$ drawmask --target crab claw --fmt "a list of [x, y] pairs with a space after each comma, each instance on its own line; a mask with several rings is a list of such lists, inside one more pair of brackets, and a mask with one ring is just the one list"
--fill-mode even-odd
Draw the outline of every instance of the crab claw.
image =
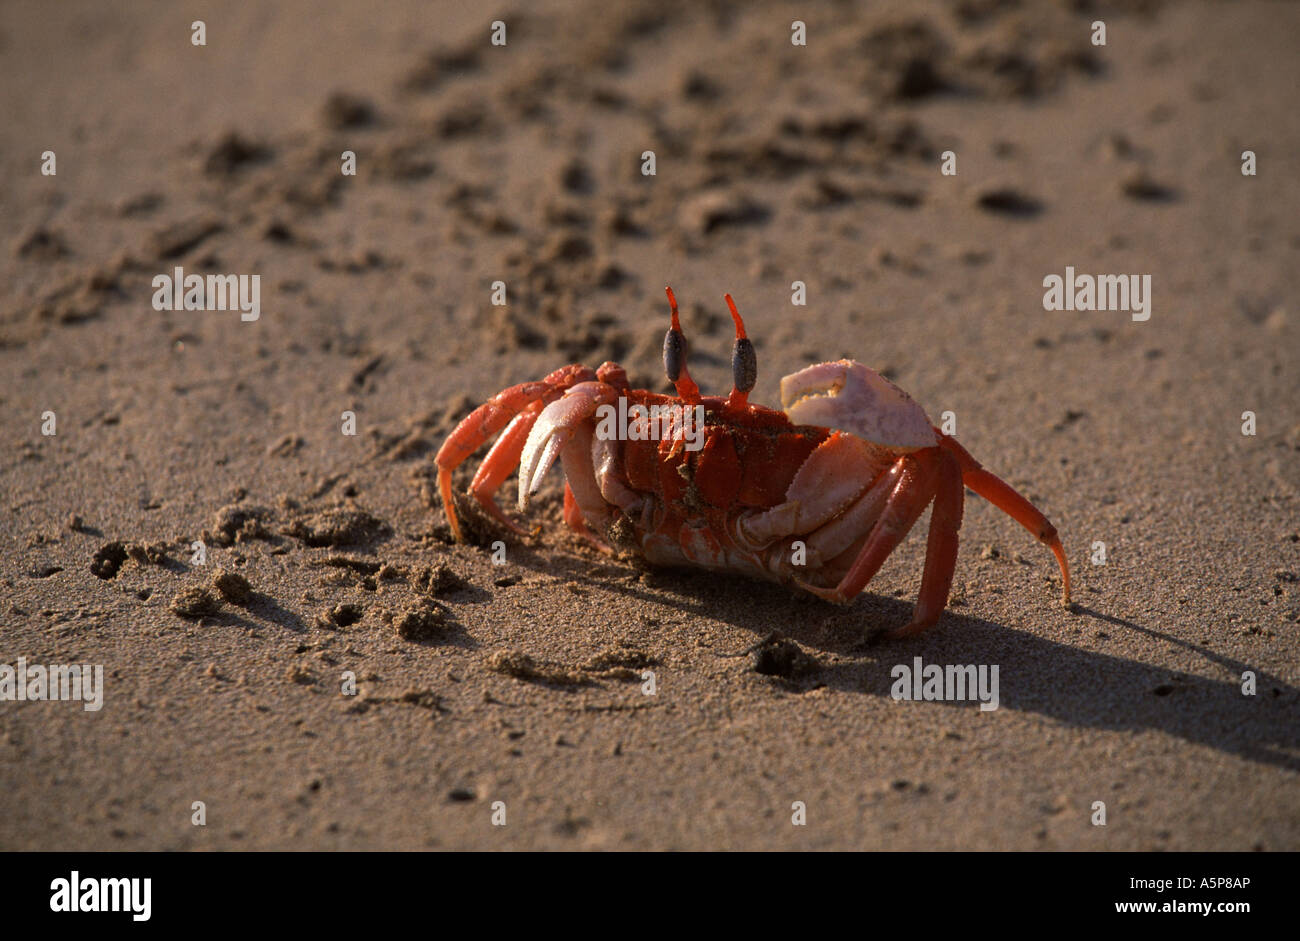
[[796, 424], [821, 426], [839, 429], [875, 444], [901, 451], [915, 450], [935, 446], [939, 439], [925, 411], [901, 389], [868, 367], [850, 359], [811, 366], [782, 379], [780, 387], [782, 406], [788, 418]]
[[601, 405], [611, 403], [618, 395], [616, 388], [601, 382], [582, 382], [568, 389], [564, 396], [543, 409], [527, 438], [520, 460], [518, 506], [521, 512], [526, 511], [530, 499], [539, 489], [544, 475], [560, 454], [562, 447], [573, 437], [576, 428], [592, 416]]

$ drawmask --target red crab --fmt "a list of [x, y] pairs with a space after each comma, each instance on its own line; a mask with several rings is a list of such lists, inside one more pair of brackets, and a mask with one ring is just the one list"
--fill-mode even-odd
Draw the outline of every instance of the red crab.
[[452, 495], [452, 472], [490, 438], [502, 431], [468, 488], [486, 512], [515, 532], [523, 533], [492, 498], [507, 477], [519, 466], [519, 508], [522, 512], [557, 456], [565, 472], [564, 520], [576, 533], [608, 552], [612, 545], [640, 553], [651, 564], [733, 571], [793, 585], [830, 601], [845, 604], [862, 591], [932, 501], [933, 509], [919, 597], [910, 622], [890, 635], [909, 636], [934, 625], [946, 606], [955, 567], [966, 486], [1018, 521], [1055, 554], [1063, 581], [1063, 601], [1069, 604], [1069, 567], [1056, 529], [1026, 498], [981, 466], [959, 443], [933, 426], [922, 408], [892, 382], [850, 359], [814, 365], [781, 379], [782, 412], [747, 402], [756, 379], [756, 356], [731, 295], [725, 297], [735, 324], [732, 391], [727, 397], [702, 396], [686, 367], [686, 348], [673, 291], [668, 289], [672, 321], [664, 342], [664, 367], [677, 396], [630, 388], [624, 368], [608, 361], [594, 371], [583, 365], [564, 366], [544, 379], [507, 388], [473, 411], [453, 431], [436, 456], [441, 497], [454, 537], [462, 539]]

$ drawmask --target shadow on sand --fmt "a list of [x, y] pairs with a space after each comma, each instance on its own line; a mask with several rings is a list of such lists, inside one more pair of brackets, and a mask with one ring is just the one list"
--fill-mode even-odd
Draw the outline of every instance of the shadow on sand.
[[[700, 571], [654, 572], [648, 585], [628, 577], [633, 570], [615, 561], [521, 546], [512, 549], [512, 562], [533, 570], [588, 583], [647, 602], [754, 631], [758, 641], [773, 617], [787, 625], [783, 633], [810, 651], [837, 654], [840, 662], [821, 664], [808, 678], [810, 688], [818, 684], [858, 694], [887, 696], [893, 682], [889, 670], [919, 655], [928, 664], [999, 664], [1000, 708], [1039, 713], [1070, 725], [1114, 731], [1157, 730], [1193, 743], [1261, 763], [1300, 772], [1300, 690], [1258, 668], [1151, 627], [1076, 605], [1073, 618], [1086, 636], [1101, 628], [1115, 636], [1139, 635], [1150, 645], [1191, 652], [1213, 666], [1220, 679], [1183, 674], [1176, 667], [1132, 659], [1055, 641], [948, 609], [939, 625], [926, 635], [901, 641], [881, 640], [883, 633], [909, 621], [913, 602], [865, 593], [844, 609], [761, 581]], [[1256, 674], [1257, 695], [1242, 695], [1242, 673]], [[949, 704], [969, 710], [969, 702]]]

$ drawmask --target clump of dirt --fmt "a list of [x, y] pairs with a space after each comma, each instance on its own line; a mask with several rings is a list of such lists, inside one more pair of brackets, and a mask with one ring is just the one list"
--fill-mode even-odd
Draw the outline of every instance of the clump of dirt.
[[314, 674], [300, 664], [294, 664], [287, 669], [285, 673], [285, 678], [299, 685], [315, 685], [317, 680]]
[[241, 606], [247, 604], [251, 599], [253, 593], [251, 585], [247, 578], [239, 573], [221, 570], [212, 579], [211, 586], [225, 601]]
[[437, 49], [427, 54], [423, 62], [409, 72], [402, 84], [405, 90], [415, 92], [430, 92], [449, 79], [475, 71], [479, 68], [480, 51], [477, 46], [467, 44], [461, 47]]
[[468, 587], [469, 582], [445, 563], [440, 562], [432, 566], [425, 566], [411, 576], [410, 583], [412, 588], [424, 594], [436, 597]]
[[167, 558], [165, 548], [162, 544], [150, 544], [126, 543], [116, 540], [105, 544], [94, 553], [90, 567], [91, 573], [102, 579], [111, 579], [116, 577], [128, 559], [142, 565], [149, 564], [163, 565]]
[[590, 673], [601, 678], [630, 681], [640, 681], [642, 677], [641, 670], [660, 664], [659, 659], [643, 651], [629, 648], [619, 648], [600, 652], [579, 666], [582, 671]]
[[560, 665], [538, 661], [529, 655], [517, 650], [500, 650], [489, 655], [485, 662], [486, 667], [491, 671], [526, 681], [546, 683], [560, 686], [573, 687], [596, 685], [594, 681], [580, 671], [569, 670]]
[[175, 597], [171, 604], [171, 610], [179, 616], [189, 619], [196, 619], [216, 614], [222, 606], [222, 601], [208, 587], [196, 586], [184, 590]]
[[1155, 180], [1145, 168], [1140, 168], [1123, 179], [1121, 183], [1121, 190], [1124, 195], [1133, 199], [1151, 202], [1161, 203], [1174, 202], [1177, 197], [1177, 191], [1171, 187]]
[[404, 692], [397, 700], [402, 703], [416, 706], [438, 712], [447, 712], [442, 703], [442, 697], [430, 689], [411, 689]]
[[343, 130], [367, 127], [375, 124], [376, 114], [373, 104], [367, 99], [344, 92], [334, 92], [327, 99], [323, 109], [323, 120], [326, 126], [335, 130]]
[[216, 217], [208, 214], [185, 219], [155, 231], [150, 239], [149, 248], [159, 260], [170, 260], [179, 258], [196, 248], [210, 237], [224, 229], [224, 224]]
[[66, 242], [59, 232], [39, 226], [15, 243], [14, 252], [17, 257], [34, 259], [40, 261], [56, 261], [71, 254]]
[[362, 576], [375, 575], [381, 570], [381, 563], [372, 560], [358, 559], [340, 555], [331, 555], [321, 559], [311, 560], [311, 565], [344, 569]]
[[395, 696], [368, 694], [362, 697], [347, 710], [353, 713], [365, 713], [372, 705], [383, 704], [398, 704], [409, 705], [429, 710], [432, 718], [437, 718], [439, 714], [451, 711], [443, 704], [443, 698], [431, 688], [411, 688]]
[[261, 143], [249, 140], [234, 132], [227, 132], [209, 152], [204, 162], [204, 172], [209, 175], [218, 176], [229, 176], [249, 165], [270, 160], [271, 150]]
[[297, 453], [306, 444], [305, 439], [297, 435], [285, 435], [276, 444], [268, 446], [266, 452], [267, 456], [290, 457]]
[[219, 509], [210, 523], [210, 529], [204, 531], [202, 535], [205, 541], [222, 546], [227, 546], [256, 539], [269, 539], [273, 537], [265, 522], [273, 517], [272, 511], [266, 507], [254, 505], [236, 505], [232, 504]]
[[1043, 210], [1043, 204], [1036, 198], [1011, 187], [996, 187], [984, 191], [977, 197], [976, 204], [980, 209], [1017, 218], [1029, 218], [1039, 215]]
[[150, 191], [146, 191], [122, 199], [115, 207], [118, 214], [124, 217], [147, 215], [162, 207], [166, 201], [165, 196], [161, 193]]
[[166, 545], [159, 543], [142, 544], [129, 542], [126, 546], [126, 552], [131, 559], [142, 565], [150, 564], [157, 565], [164, 565], [167, 561]]
[[301, 540], [308, 546], [321, 547], [367, 544], [392, 535], [392, 529], [388, 524], [363, 510], [352, 508], [335, 508], [304, 516], [292, 522], [284, 531], [288, 535]]
[[767, 207], [738, 192], [724, 189], [706, 191], [685, 201], [680, 207], [678, 215], [679, 223], [684, 230], [695, 235], [704, 236], [724, 227], [760, 224], [767, 221], [772, 213]]
[[478, 100], [455, 104], [445, 111], [434, 123], [434, 132], [439, 138], [450, 139], [477, 135], [495, 129], [487, 104]]
[[952, 82], [945, 73], [943, 64], [948, 54], [948, 44], [941, 33], [924, 20], [917, 19], [873, 28], [861, 41], [862, 61], [869, 65], [865, 83], [870, 90], [886, 99], [908, 101], [922, 99], [949, 89]]
[[403, 140], [386, 145], [378, 149], [372, 159], [368, 164], [370, 176], [376, 179], [398, 182], [414, 182], [425, 178], [435, 173], [436, 165], [429, 155], [427, 143], [419, 140]]
[[445, 632], [448, 622], [445, 612], [431, 602], [422, 600], [409, 608], [394, 620], [394, 627], [399, 636], [408, 641], [423, 641], [435, 639]]
[[1070, 45], [1062, 46], [1052, 42], [1035, 41], [1032, 37], [1010, 33], [983, 43], [962, 59], [961, 64], [965, 90], [985, 93], [993, 97], [1036, 98], [1057, 90], [1063, 85], [1069, 75], [1076, 73], [1094, 77], [1104, 70], [1103, 64], [1087, 46]]
[[53, 323], [63, 325], [80, 324], [98, 318], [109, 300], [123, 296], [121, 280], [126, 271], [138, 267], [138, 263], [126, 253], [120, 253], [110, 261], [64, 281], [49, 290], [26, 311], [22, 317], [37, 326]]

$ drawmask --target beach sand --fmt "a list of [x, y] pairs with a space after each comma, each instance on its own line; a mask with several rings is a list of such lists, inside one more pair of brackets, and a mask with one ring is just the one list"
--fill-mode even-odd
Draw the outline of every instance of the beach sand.
[[[852, 4], [526, 3], [486, 15], [457, 4], [265, 3], [9, 3], [0, 22], [0, 413], [6, 446], [0, 466], [0, 663], [103, 665], [103, 709], [67, 702], [0, 702], [0, 849], [721, 849], [1272, 850], [1300, 848], [1300, 383], [1295, 366], [1300, 288], [1298, 7], [1282, 3]], [[730, 388], [731, 325], [721, 295], [734, 294], [758, 351], [757, 401], [779, 406], [778, 378], [814, 362], [851, 356], [887, 374], [1057, 524], [1072, 564], [1076, 610], [1063, 610], [1053, 557], [1009, 517], [969, 493], [951, 605], [935, 629], [905, 642], [878, 638], [908, 619], [920, 584], [926, 517], [854, 604], [842, 608], [743, 577], [658, 571], [592, 551], [563, 527], [560, 474], [553, 471], [529, 517], [541, 535], [518, 541], [475, 522], [473, 544], [452, 545], [433, 484], [433, 455], [458, 420], [495, 392], [572, 362], [622, 361], [637, 386], [663, 391], [664, 284], [680, 297], [694, 376], [710, 394]], [[155, 311], [153, 277], [185, 273], [260, 275], [260, 319], [245, 323], [237, 311]], [[923, 664], [998, 666], [1000, 706], [892, 699], [894, 667]], [[1044, 310], [1044, 278], [1077, 273], [1151, 275], [1149, 320], [1122, 310]], [[506, 45], [490, 44], [493, 18], [507, 23]], [[793, 19], [806, 22], [807, 46], [791, 44]], [[191, 44], [191, 22], [204, 19], [207, 45]]]

